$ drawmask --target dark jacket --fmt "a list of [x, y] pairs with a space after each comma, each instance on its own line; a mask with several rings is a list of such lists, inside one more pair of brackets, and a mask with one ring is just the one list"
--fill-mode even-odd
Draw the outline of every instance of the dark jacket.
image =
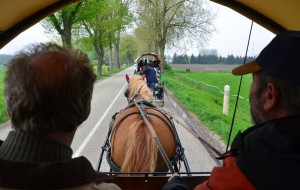
[[61, 143], [20, 132], [15, 131], [11, 131], [5, 141], [0, 143], [0, 190], [5, 189], [63, 189], [86, 190], [96, 189], [111, 190], [115, 190], [119, 189], [116, 185], [103, 183], [101, 182], [105, 179], [110, 177], [94, 170], [90, 162], [85, 157], [71, 158], [72, 152], [70, 147]]
[[235, 189], [252, 190], [252, 189], [265, 190], [300, 189], [299, 170], [300, 172], [300, 116], [292, 116], [275, 120], [251, 127], [236, 136], [232, 144], [230, 153], [224, 156], [224, 163], [222, 167], [215, 167], [212, 172], [209, 180], [197, 186], [194, 190], [203, 190], [214, 189], [231, 190]]
[[244, 132], [237, 135], [232, 145], [232, 154], [237, 156], [236, 161], [237, 165], [249, 180], [255, 187], [257, 189], [268, 189], [272, 190], [281, 189], [300, 189], [299, 170], [300, 172], [300, 116], [292, 116], [279, 119], [249, 128]]
[[158, 82], [155, 69], [151, 67], [147, 66], [146, 65], [145, 71], [144, 69], [143, 74], [147, 75], [146, 76], [147, 84], [149, 85], [154, 82], [154, 83], [158, 83]]

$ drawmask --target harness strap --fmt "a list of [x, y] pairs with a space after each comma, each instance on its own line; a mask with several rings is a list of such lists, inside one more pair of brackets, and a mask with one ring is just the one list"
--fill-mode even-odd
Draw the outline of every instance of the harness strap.
[[133, 100], [136, 106], [139, 110], [149, 130], [152, 136], [153, 137], [156, 144], [164, 160], [172, 174], [176, 173], [171, 164], [158, 138], [153, 127], [149, 121], [146, 117], [140, 106], [137, 104], [135, 100]]
[[169, 116], [170, 117], [183, 127], [187, 130], [202, 143], [208, 147], [219, 157], [223, 155], [224, 154], [217, 150], [217, 149], [207, 142], [193, 129], [182, 122], [178, 120], [177, 120], [175, 116], [169, 112], [163, 109], [159, 108], [159, 106], [157, 106], [156, 109]]

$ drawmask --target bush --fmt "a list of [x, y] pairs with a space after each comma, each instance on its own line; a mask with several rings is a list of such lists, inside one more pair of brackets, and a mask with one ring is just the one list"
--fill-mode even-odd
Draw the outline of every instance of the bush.
[[168, 63], [164, 63], [163, 66], [163, 70], [166, 71], [171, 71], [172, 69], [172, 68]]

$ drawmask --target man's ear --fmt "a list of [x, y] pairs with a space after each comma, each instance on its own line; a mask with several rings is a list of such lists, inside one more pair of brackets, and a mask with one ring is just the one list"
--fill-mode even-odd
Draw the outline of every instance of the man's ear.
[[263, 108], [266, 110], [270, 110], [276, 108], [278, 106], [279, 98], [279, 91], [278, 87], [274, 84], [273, 83], [269, 83], [268, 82], [267, 87], [264, 93], [264, 103]]

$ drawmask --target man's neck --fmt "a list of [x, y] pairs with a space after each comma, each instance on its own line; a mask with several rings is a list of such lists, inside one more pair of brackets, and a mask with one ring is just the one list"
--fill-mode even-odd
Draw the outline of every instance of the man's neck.
[[19, 131], [11, 131], [8, 135], [6, 139], [0, 147], [0, 159], [15, 161], [38, 162], [58, 161], [67, 160], [72, 158], [72, 150], [70, 146], [65, 144], [60, 141], [53, 140], [26, 133]]
[[75, 128], [72, 132], [60, 132], [62, 131], [56, 132], [52, 132], [46, 135], [46, 138], [60, 142], [65, 144], [69, 146], [71, 146], [71, 144], [73, 140], [76, 130]]

